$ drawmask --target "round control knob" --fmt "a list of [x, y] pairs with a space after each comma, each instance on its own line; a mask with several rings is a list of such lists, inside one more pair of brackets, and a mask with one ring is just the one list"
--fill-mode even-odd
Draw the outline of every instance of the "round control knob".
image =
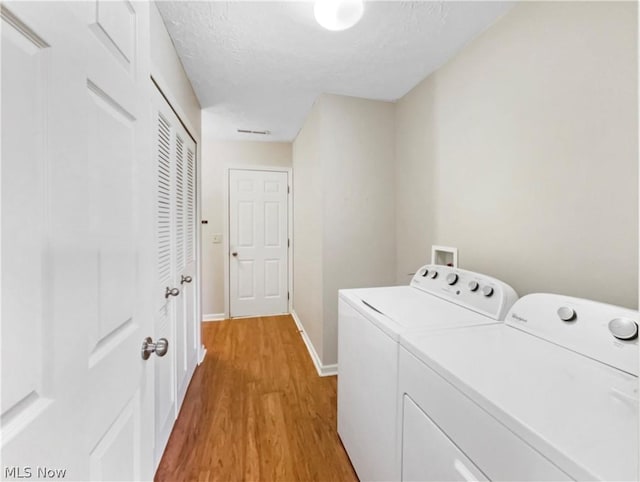
[[610, 331], [615, 338], [622, 340], [632, 340], [638, 337], [638, 324], [634, 320], [626, 318], [617, 318], [610, 321], [608, 325]]
[[490, 297], [493, 295], [494, 291], [493, 287], [489, 286], [485, 286], [482, 288], [482, 292], [485, 297]]
[[449, 285], [455, 285], [458, 280], [458, 275], [455, 273], [451, 273], [447, 275], [446, 280]]
[[437, 278], [438, 274], [438, 272], [434, 270], [431, 270], [428, 275], [429, 278], [433, 279]]
[[560, 307], [557, 311], [558, 316], [561, 320], [566, 322], [573, 321], [576, 317], [576, 313], [574, 309], [567, 307]]
[[429, 273], [429, 270], [428, 269], [424, 269], [424, 271], [422, 273], [422, 277], [426, 277]]
[[473, 292], [477, 291], [479, 287], [479, 283], [476, 281], [470, 281], [468, 284], [468, 288]]

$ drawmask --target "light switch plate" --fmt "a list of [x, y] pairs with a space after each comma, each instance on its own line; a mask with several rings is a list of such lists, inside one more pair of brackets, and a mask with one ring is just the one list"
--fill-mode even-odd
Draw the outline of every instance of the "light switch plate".
[[218, 244], [222, 243], [222, 234], [214, 234], [213, 237], [213, 242], [214, 244]]

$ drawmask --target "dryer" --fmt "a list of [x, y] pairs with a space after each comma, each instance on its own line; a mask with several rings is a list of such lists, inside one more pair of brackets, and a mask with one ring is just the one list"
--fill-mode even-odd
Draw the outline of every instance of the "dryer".
[[523, 297], [513, 305], [504, 324], [443, 331], [428, 334], [406, 333], [401, 337], [399, 399], [402, 409], [399, 426], [403, 480], [575, 480], [638, 480], [638, 327], [640, 312], [577, 298], [547, 294], [536, 294]]
[[338, 433], [360, 480], [400, 480], [400, 457], [397, 426], [399, 404], [397, 396], [398, 385], [399, 335], [411, 331], [435, 330], [499, 323], [517, 298], [515, 291], [505, 283], [486, 275], [444, 266], [428, 265], [417, 271], [409, 286], [341, 290], [339, 294], [338, 351]]

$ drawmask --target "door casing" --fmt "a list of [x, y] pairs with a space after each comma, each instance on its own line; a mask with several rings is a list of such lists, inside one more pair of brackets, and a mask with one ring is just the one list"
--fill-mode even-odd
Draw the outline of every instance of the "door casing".
[[181, 107], [177, 97], [172, 93], [168, 83], [161, 74], [161, 69], [154, 63], [152, 58], [150, 65], [150, 77], [152, 82], [174, 112], [180, 121], [190, 137], [194, 140], [196, 147], [195, 196], [196, 209], [195, 216], [196, 223], [195, 227], [196, 285], [196, 318], [200, 324], [200, 329], [197, 330], [198, 334], [198, 344], [200, 351], [198, 358], [198, 364], [201, 364], [206, 354], [206, 349], [202, 343], [201, 337], [202, 317], [202, 289], [201, 248], [202, 244], [201, 239], [201, 159], [200, 138], [197, 134], [198, 132], [189, 120], [185, 112]]
[[[170, 102], [166, 94], [151, 76], [152, 83], [149, 88], [153, 90], [152, 97], [153, 121], [155, 122], [159, 113], [168, 118], [174, 117], [189, 138], [193, 141], [195, 162], [194, 169], [194, 233], [194, 279], [195, 301], [193, 322], [196, 338], [196, 361], [197, 365], [201, 364], [204, 355], [201, 340], [201, 320], [199, 298], [200, 294], [199, 255], [200, 233], [199, 211], [200, 207], [198, 144], [196, 138], [192, 135], [184, 121]], [[178, 284], [178, 277], [189, 267], [185, 264], [183, 271], [172, 273], [173, 278], [170, 282], [172, 287], [176, 287], [181, 290], [180, 298], [167, 300], [171, 327], [170, 334], [170, 355], [175, 356], [184, 356], [173, 352], [178, 348], [177, 327], [175, 323], [181, 318], [171, 312], [182, 309], [181, 303], [189, 303], [189, 298], [182, 298], [191, 286]], [[173, 358], [171, 370], [173, 386], [171, 388], [174, 404], [169, 414], [171, 418], [171, 429], [175, 424], [187, 390], [195, 370], [194, 366], [190, 364], [184, 385], [180, 384], [179, 375], [177, 369], [179, 365], [177, 358]], [[155, 420], [154, 453], [154, 470], [158, 467], [169, 439], [159, 438], [158, 431], [161, 427]], [[175, 241], [175, 213], [172, 213], [173, 224], [171, 228], [171, 235], [172, 243]], [[157, 285], [158, 292], [162, 291], [164, 285]], [[162, 334], [154, 333], [154, 338], [159, 338]], [[172, 177], [172, 196], [175, 196]], [[186, 159], [183, 168], [186, 177]], [[185, 139], [185, 157], [186, 155], [187, 143]], [[156, 161], [154, 146], [154, 168]], [[177, 244], [172, 244], [173, 249], [177, 248]], [[154, 326], [157, 321], [154, 317]], [[156, 412], [158, 400], [156, 399]], [[172, 173], [175, 166], [172, 166]], [[184, 334], [188, 333], [188, 328]]]
[[230, 237], [229, 200], [229, 185], [230, 173], [232, 170], [241, 171], [254, 171], [283, 172], [287, 172], [289, 190], [287, 198], [288, 222], [288, 230], [287, 235], [290, 242], [287, 252], [288, 273], [287, 275], [288, 279], [287, 283], [289, 296], [288, 303], [288, 312], [292, 313], [293, 291], [293, 258], [292, 254], [294, 249], [293, 228], [293, 174], [292, 168], [269, 166], [241, 165], [243, 166], [226, 166], [224, 170], [225, 174], [224, 203], [224, 232], [223, 241], [224, 263], [224, 316], [227, 320], [230, 316], [230, 271], [229, 258], [230, 248], [229, 241]]

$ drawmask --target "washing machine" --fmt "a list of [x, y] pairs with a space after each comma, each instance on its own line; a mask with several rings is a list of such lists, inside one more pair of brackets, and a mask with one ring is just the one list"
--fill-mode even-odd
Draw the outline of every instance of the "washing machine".
[[517, 298], [515, 291], [505, 283], [486, 275], [444, 266], [428, 265], [419, 269], [408, 286], [340, 290], [339, 295], [338, 345], [338, 433], [360, 480], [400, 480], [400, 453], [398, 449], [398, 389], [399, 335], [408, 331], [435, 330], [499, 323]]
[[513, 305], [503, 324], [442, 331], [428, 335], [408, 333], [401, 336], [399, 389], [398, 396], [402, 408], [400, 444], [403, 480], [610, 480], [637, 480], [639, 459], [638, 432], [638, 312], [593, 301], [551, 294], [526, 295]]

